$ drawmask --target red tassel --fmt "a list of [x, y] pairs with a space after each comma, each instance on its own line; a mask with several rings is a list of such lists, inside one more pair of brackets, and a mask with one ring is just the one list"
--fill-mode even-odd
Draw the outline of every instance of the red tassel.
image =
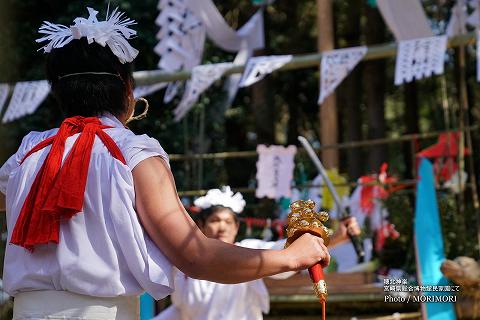
[[326, 320], [326, 304], [327, 292], [325, 280], [324, 273], [322, 266], [318, 263], [308, 269], [315, 293], [319, 299], [322, 305], [322, 320]]

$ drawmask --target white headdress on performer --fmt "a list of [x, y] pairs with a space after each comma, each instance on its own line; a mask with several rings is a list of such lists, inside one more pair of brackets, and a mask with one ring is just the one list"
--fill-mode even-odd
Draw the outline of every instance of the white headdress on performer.
[[222, 190], [218, 189], [213, 189], [209, 190], [205, 196], [197, 198], [194, 202], [194, 205], [202, 209], [207, 209], [213, 206], [221, 206], [232, 209], [232, 211], [238, 214], [242, 212], [246, 204], [245, 200], [244, 200], [242, 195], [238, 191], [235, 195], [229, 186], [223, 186]]
[[121, 63], [132, 62], [138, 54], [139, 51], [131, 46], [127, 40], [136, 35], [136, 31], [128, 27], [137, 23], [134, 20], [124, 17], [124, 13], [119, 12], [117, 7], [110, 15], [107, 14], [105, 21], [98, 21], [97, 17], [98, 11], [91, 8], [87, 7], [89, 14], [88, 19], [77, 17], [74, 21], [74, 25], [69, 27], [59, 24], [55, 24], [45, 21], [39, 29], [39, 33], [46, 35], [36, 40], [37, 43], [49, 41], [43, 48], [46, 53], [50, 52], [53, 48], [60, 48], [66, 45], [75, 39], [86, 37], [90, 45], [94, 41], [104, 47], [108, 45], [114, 55], [118, 57]]

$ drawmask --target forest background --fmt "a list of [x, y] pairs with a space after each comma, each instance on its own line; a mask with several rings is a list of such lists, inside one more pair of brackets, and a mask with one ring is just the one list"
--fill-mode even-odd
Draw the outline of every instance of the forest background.
[[[138, 134], [145, 133], [159, 140], [167, 153], [188, 155], [234, 151], [253, 151], [258, 144], [298, 145], [297, 136], [301, 134], [317, 142], [321, 141], [320, 133], [321, 119], [317, 102], [319, 91], [319, 73], [317, 67], [274, 73], [251, 87], [240, 90], [231, 106], [225, 105], [226, 97], [220, 80], [207, 91], [183, 121], [175, 124], [172, 112], [180, 98], [168, 104], [163, 103], [163, 90], [148, 97], [151, 106], [148, 118], [132, 124], [131, 129]], [[423, 133], [458, 128], [460, 68], [458, 63], [459, 49], [449, 49], [444, 74], [400, 86], [393, 85], [395, 58], [361, 62], [336, 90], [338, 143], [381, 138], [393, 138], [412, 133]], [[44, 56], [39, 50], [37, 30], [43, 20], [69, 25], [74, 17], [87, 15], [85, 7], [106, 8], [107, 1], [0, 0], [0, 83], [44, 79]], [[313, 0], [278, 0], [266, 8], [265, 23], [266, 45], [257, 55], [313, 53], [317, 51], [317, 3]], [[402, 180], [413, 180], [415, 171], [414, 153], [437, 141], [433, 138], [408, 142], [372, 145], [365, 147], [339, 150], [339, 171], [352, 182], [363, 175], [377, 172], [383, 162], [389, 163], [389, 172]], [[172, 161], [172, 168], [179, 191], [200, 190], [227, 185], [237, 188], [255, 187], [256, 157], [203, 160]], [[336, 48], [380, 44], [394, 41], [373, 0], [335, 0], [333, 4], [334, 38]], [[447, 257], [451, 258], [461, 255], [478, 256], [475, 215], [469, 191], [458, 197], [446, 190], [439, 189], [438, 193]], [[384, 266], [414, 269], [414, 253], [411, 244], [415, 200], [414, 187], [393, 194], [385, 201], [391, 220], [401, 234], [399, 239], [387, 241], [387, 245], [379, 255]], [[138, 36], [132, 44], [141, 51], [134, 63], [134, 70], [156, 70], [159, 58], [154, 52], [158, 0], [126, 1], [110, 1], [138, 22]], [[0, 126], [0, 164], [14, 153], [24, 135], [33, 130], [41, 131], [58, 125], [63, 118], [50, 95], [34, 114]], [[468, 100], [468, 115], [471, 125], [480, 119], [480, 108], [476, 78], [475, 45], [466, 46], [466, 73]], [[214, 2], [232, 28], [239, 28], [258, 8], [249, 0], [223, 0]], [[454, 1], [421, 1], [436, 35], [444, 33]], [[254, 199], [253, 193], [246, 192], [248, 206], [244, 216], [276, 218], [279, 212], [272, 201]], [[234, 56], [219, 49], [207, 40], [203, 63], [231, 62]], [[306, 156], [298, 156], [295, 177], [300, 183], [313, 178], [317, 173]], [[473, 130], [474, 162], [478, 164], [478, 134]]]

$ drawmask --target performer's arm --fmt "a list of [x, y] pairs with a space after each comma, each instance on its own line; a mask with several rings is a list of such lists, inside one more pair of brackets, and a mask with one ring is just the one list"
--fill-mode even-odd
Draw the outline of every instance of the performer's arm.
[[325, 264], [329, 263], [329, 254], [321, 239], [309, 234], [304, 235], [288, 248], [283, 250], [271, 250], [249, 249], [233, 245], [217, 240], [208, 238], [201, 232], [185, 210], [177, 194], [173, 177], [165, 162], [160, 157], [152, 157], [141, 162], [133, 169], [136, 197], [136, 209], [142, 224], [149, 235], [156, 244], [175, 266], [190, 277], [223, 283], [240, 283], [287, 271], [304, 269], [320, 261]]

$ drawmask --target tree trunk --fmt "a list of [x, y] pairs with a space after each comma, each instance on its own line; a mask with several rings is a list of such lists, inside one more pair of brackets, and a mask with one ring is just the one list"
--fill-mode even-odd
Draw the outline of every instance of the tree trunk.
[[[418, 95], [417, 84], [414, 80], [412, 82], [404, 84], [404, 111], [405, 134], [419, 133], [419, 115], [418, 108], [419, 110]], [[414, 154], [415, 150], [412, 144], [416, 142], [406, 142], [403, 147], [404, 151], [404, 156], [406, 175], [407, 178], [414, 178], [415, 167]]]
[[[255, 129], [257, 136], [257, 144], [275, 144], [275, 113], [274, 104], [269, 102], [273, 99], [271, 99], [269, 87], [269, 80], [267, 75], [267, 77], [256, 83], [252, 87], [252, 111], [255, 116]], [[268, 11], [265, 10], [264, 18], [265, 36], [265, 49], [255, 51], [255, 56], [264, 56], [269, 54], [269, 36], [268, 32], [269, 28], [269, 22]]]
[[[368, 139], [384, 138], [386, 134], [385, 113], [385, 85], [386, 77], [385, 68], [386, 70], [385, 60], [381, 60], [369, 61], [365, 63], [364, 70], [365, 90], [367, 110], [368, 135]], [[386, 28], [377, 8], [372, 8], [366, 5], [366, 23], [365, 34], [367, 45], [379, 44], [385, 42], [385, 34], [380, 30], [385, 30]], [[374, 145], [368, 151], [368, 170], [377, 172], [382, 162], [387, 161], [387, 149], [386, 145]]]
[[[255, 116], [255, 128], [257, 136], [257, 144], [275, 144], [275, 109], [273, 104], [269, 103], [268, 91], [268, 79], [265, 78], [252, 86], [252, 111]], [[259, 52], [258, 55], [264, 55], [264, 52]]]
[[[326, 98], [320, 107], [319, 117], [321, 144], [324, 145], [338, 144], [338, 132], [336, 98], [335, 92], [328, 97]], [[317, 0], [317, 28], [318, 46], [319, 52], [327, 51], [334, 49], [334, 39], [332, 1], [330, 0]], [[327, 149], [322, 152], [322, 162], [327, 169], [334, 168], [338, 168], [339, 162], [338, 149]]]
[[[343, 126], [345, 135], [343, 139], [347, 142], [362, 140], [362, 134], [361, 127], [362, 123], [361, 104], [361, 78], [363, 65], [361, 63], [352, 71], [338, 88], [338, 101], [339, 109], [344, 116], [340, 117], [344, 120]], [[360, 41], [360, 33], [361, 1], [357, 0], [353, 0], [346, 3], [347, 8], [345, 18], [347, 22], [343, 21], [343, 25], [344, 34], [340, 35], [344, 40], [346, 47], [351, 47], [358, 46]], [[357, 148], [351, 148], [346, 150], [347, 158], [347, 165], [349, 178], [355, 180], [363, 174], [363, 160], [361, 149]]]

